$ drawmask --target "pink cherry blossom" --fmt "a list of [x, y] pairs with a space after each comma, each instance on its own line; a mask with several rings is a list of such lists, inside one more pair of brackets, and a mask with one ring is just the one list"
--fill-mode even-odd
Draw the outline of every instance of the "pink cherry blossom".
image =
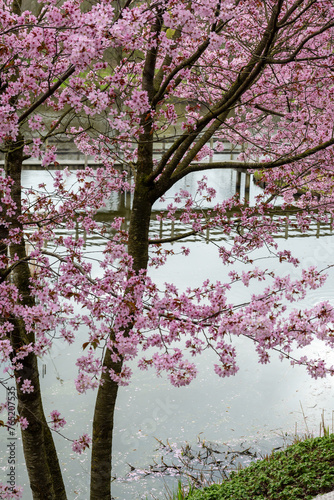
[[24, 417], [19, 417], [19, 422], [22, 430], [26, 430], [28, 428], [29, 424], [28, 420]]
[[25, 379], [22, 384], [21, 387], [21, 391], [24, 393], [30, 393], [34, 391], [34, 387], [32, 385], [30, 380], [26, 379]]
[[66, 424], [66, 423], [65, 419], [60, 416], [60, 412], [57, 410], [53, 410], [50, 414], [52, 421], [52, 426], [54, 430], [57, 430], [65, 426]]
[[23, 490], [22, 488], [18, 486], [14, 486], [14, 487], [0, 483], [0, 493], [1, 497], [5, 500], [18, 500], [22, 498]]
[[87, 447], [88, 449], [91, 442], [91, 438], [86, 434], [84, 434], [81, 436], [76, 440], [74, 440], [72, 447], [73, 451], [79, 454], [81, 454]]

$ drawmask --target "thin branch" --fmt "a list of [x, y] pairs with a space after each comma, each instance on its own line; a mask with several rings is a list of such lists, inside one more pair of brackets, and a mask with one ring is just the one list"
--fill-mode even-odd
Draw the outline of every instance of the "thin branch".
[[313, 0], [303, 9], [291, 20], [288, 21], [288, 20], [297, 8], [304, 3], [305, 0], [297, 0], [286, 13], [283, 17], [278, 24], [279, 27], [285, 27], [289, 25], [293, 24], [308, 10], [317, 2], [317, 0]]
[[329, 30], [330, 28], [334, 26], [334, 21], [330, 22], [329, 22], [324, 26], [315, 32], [307, 36], [298, 46], [292, 53], [288, 58], [282, 59], [266, 58], [266, 62], [270, 64], [278, 64], [282, 65], [291, 62], [295, 61], [296, 56], [300, 53], [303, 48], [308, 41], [314, 38], [318, 35], [324, 32]]
[[262, 106], [258, 104], [255, 104], [255, 108], [268, 114], [274, 115], [277, 116], [284, 118], [285, 116], [285, 114], [272, 110], [269, 109]]
[[[152, 182], [161, 173], [160, 179], [156, 183], [156, 190], [159, 198], [160, 191], [164, 191], [164, 185], [169, 185], [172, 174], [177, 170], [182, 177], [181, 172], [188, 166], [202, 147], [214, 134], [228, 114], [231, 108], [251, 86], [262, 71], [266, 63], [266, 59], [277, 32], [277, 20], [283, 3], [280, 0], [273, 10], [271, 18], [263, 35], [253, 55], [248, 63], [240, 72], [230, 89], [210, 112], [198, 122], [196, 129], [191, 134], [187, 134], [180, 140], [176, 141], [167, 153], [162, 157], [156, 170], [147, 178], [147, 182]], [[215, 118], [215, 121], [194, 146], [189, 150], [191, 145], [206, 126]], [[169, 159], [175, 151], [173, 158], [165, 168]]]
[[149, 242], [150, 245], [154, 244], [158, 244], [171, 243], [175, 241], [177, 241], [187, 237], [192, 236], [197, 234], [203, 230], [203, 228], [199, 231], [197, 231], [193, 230], [178, 236], [162, 239], [150, 239]]
[[67, 70], [58, 80], [54, 85], [50, 87], [48, 91], [46, 92], [36, 101], [19, 117], [18, 122], [19, 124], [23, 121], [36, 109], [42, 104], [51, 96], [52, 96], [57, 89], [73, 74], [76, 68], [75, 66], [71, 65]]
[[313, 148], [304, 151], [294, 156], [287, 158], [283, 158], [268, 162], [239, 162], [235, 161], [225, 162], [199, 163], [190, 165], [177, 174], [173, 175], [171, 179], [171, 186], [176, 182], [187, 175], [192, 172], [213, 169], [241, 169], [245, 171], [250, 170], [263, 169], [261, 170], [270, 169], [291, 164], [293, 163], [309, 157], [333, 145], [334, 145], [334, 138], [333, 138]]

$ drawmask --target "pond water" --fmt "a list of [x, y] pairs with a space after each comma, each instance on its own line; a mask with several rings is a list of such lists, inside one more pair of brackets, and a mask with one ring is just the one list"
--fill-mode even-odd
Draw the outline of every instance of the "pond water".
[[[141, 372], [133, 365], [134, 375], [131, 385], [120, 389], [117, 404], [113, 457], [114, 473], [118, 479], [113, 482], [112, 493], [115, 499], [122, 500], [164, 498], [165, 486], [175, 487], [178, 479], [171, 475], [144, 475], [139, 480], [129, 476], [130, 468], [146, 468], [155, 461], [160, 462], [161, 452], [157, 450], [157, 439], [180, 445], [186, 442], [196, 446], [198, 436], [222, 448], [226, 444], [236, 449], [251, 446], [264, 454], [274, 447], [281, 446], [285, 436], [312, 431], [317, 435], [323, 409], [326, 423], [331, 427], [334, 402], [334, 379], [312, 380], [303, 367], [293, 367], [273, 354], [270, 365], [259, 365], [251, 341], [239, 337], [234, 342], [238, 352], [239, 371], [233, 378], [221, 379], [213, 373], [213, 355], [208, 353], [197, 359], [199, 375], [189, 387], [173, 388], [164, 377], [157, 378], [153, 372]], [[74, 438], [84, 432], [91, 433], [90, 423], [93, 413], [95, 394], [75, 395], [73, 380], [77, 373], [74, 363], [86, 335], [84, 330], [79, 333], [77, 341], [70, 348], [56, 343], [46, 359], [41, 360], [42, 385], [46, 414], [57, 407], [68, 422], [63, 434]], [[188, 257], [175, 256], [162, 268], [150, 272], [154, 280], [161, 285], [166, 281], [172, 281], [182, 289], [200, 284], [207, 278], [224, 281], [229, 270], [218, 259], [216, 246], [204, 240], [193, 238], [187, 242], [191, 252]], [[306, 237], [297, 231], [290, 233], [288, 239], [282, 234], [278, 245], [292, 250], [300, 259], [303, 266], [316, 265], [323, 267], [332, 262], [334, 250], [330, 228], [320, 227]], [[66, 483], [69, 500], [89, 498], [89, 454], [78, 456], [71, 451], [71, 443], [59, 435], [54, 435]], [[210, 171], [208, 183], [217, 189], [217, 199], [222, 200], [232, 196], [238, 190], [245, 194], [245, 176], [231, 170], [221, 173]], [[100, 214], [101, 220], [119, 213], [124, 214], [131, 200], [114, 197], [110, 200], [105, 212]], [[330, 277], [324, 287], [309, 294], [305, 304], [310, 305], [325, 299], [334, 299], [334, 291]], [[26, 170], [23, 181], [25, 187], [47, 181], [47, 173], [43, 171]], [[17, 484], [28, 485], [21, 449], [18, 448]], [[103, 242], [97, 239], [87, 238], [87, 251], [100, 252]], [[311, 350], [327, 359], [334, 358], [333, 353], [316, 343]], [[183, 181], [182, 187], [192, 192], [199, 177], [195, 175]], [[244, 300], [242, 287], [231, 292], [231, 299]], [[260, 188], [251, 183], [249, 196], [250, 200], [260, 192]], [[0, 466], [5, 478], [8, 457], [2, 454]], [[269, 269], [277, 269], [276, 261], [265, 261], [262, 265]], [[292, 270], [286, 263], [280, 266], [282, 274]], [[7, 437], [3, 431], [0, 437], [4, 450]], [[28, 500], [32, 498], [27, 487], [22, 499]], [[165, 205], [160, 203], [154, 208], [161, 210]], [[184, 245], [183, 243], [173, 243], [173, 248]], [[163, 234], [168, 234], [170, 228], [166, 227]], [[155, 233], [162, 229], [156, 224]], [[222, 237], [215, 233], [216, 240]]]

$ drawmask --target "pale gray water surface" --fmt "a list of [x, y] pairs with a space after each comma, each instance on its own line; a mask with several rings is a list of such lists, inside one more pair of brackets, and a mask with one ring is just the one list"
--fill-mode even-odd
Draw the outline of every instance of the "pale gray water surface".
[[[303, 367], [292, 367], [286, 362], [280, 362], [275, 353], [269, 365], [259, 365], [251, 341], [239, 337], [233, 342], [237, 348], [240, 369], [236, 376], [222, 380], [213, 373], [214, 356], [208, 352], [197, 360], [200, 375], [188, 388], [173, 388], [164, 377], [157, 378], [153, 372], [140, 372], [133, 362], [134, 376], [131, 385], [120, 389], [116, 413], [114, 451], [114, 471], [117, 477], [125, 477], [129, 469], [127, 463], [139, 468], [147, 467], [154, 459], [159, 460], [161, 454], [157, 451], [155, 438], [181, 444], [187, 441], [194, 445], [199, 434], [207, 440], [222, 445], [226, 443], [238, 448], [242, 442], [266, 452], [281, 442], [279, 436], [286, 433], [293, 434], [297, 424], [297, 430], [304, 434], [306, 429], [300, 403], [307, 419], [308, 428], [317, 433], [323, 408], [327, 422], [330, 427], [334, 402], [333, 379], [313, 380], [306, 373]], [[72, 438], [86, 432], [90, 433], [95, 393], [76, 395], [73, 380], [77, 373], [74, 362], [86, 337], [83, 329], [74, 345], [64, 348], [63, 344], [55, 344], [48, 357], [40, 362], [46, 366], [46, 373], [42, 379], [46, 414], [57, 408], [68, 422], [63, 434]], [[228, 269], [218, 260], [216, 247], [203, 241], [194, 240], [187, 243], [191, 251], [189, 257], [175, 256], [162, 269], [150, 271], [152, 278], [162, 285], [166, 281], [172, 281], [182, 289], [201, 284], [204, 279], [226, 281]], [[71, 443], [62, 437], [55, 435], [67, 487], [69, 500], [89, 498], [89, 453], [79, 456], [71, 451]], [[293, 238], [279, 240], [281, 245], [294, 251], [306, 267], [314, 264], [324, 267], [333, 261], [332, 239], [327, 228], [320, 231], [320, 237], [302, 237], [296, 233]], [[163, 498], [165, 482], [171, 486], [176, 484], [177, 478], [168, 477], [145, 477], [139, 480], [114, 481], [112, 489], [113, 496], [120, 500], [128, 500], [149, 497]], [[236, 172], [230, 171], [225, 173], [211, 172], [209, 181], [218, 191], [221, 200], [235, 193]], [[306, 303], [311, 305], [324, 299], [334, 300], [334, 291], [330, 278], [324, 287], [311, 293]], [[24, 171], [24, 185], [32, 185], [46, 181], [46, 172]], [[28, 485], [21, 451], [19, 451], [18, 484]], [[245, 301], [248, 293], [241, 287], [230, 292], [230, 300]], [[89, 237], [86, 248], [94, 252], [101, 252], [102, 242]], [[333, 353], [318, 344], [312, 347], [313, 353], [333, 359]], [[3, 453], [0, 464], [4, 480], [7, 468], [7, 456]], [[259, 265], [276, 269], [277, 261], [259, 261]], [[192, 190], [196, 179], [187, 179], [181, 187]], [[114, 210], [119, 206], [119, 201], [115, 196], [107, 208]], [[290, 265], [281, 264], [282, 273], [291, 272]], [[30, 500], [31, 494], [26, 486], [23, 499]], [[3, 431], [0, 438], [5, 448], [7, 436]], [[251, 185], [251, 197], [261, 190]], [[185, 244], [175, 243], [173, 249]], [[261, 289], [257, 289], [252, 287], [251, 294]], [[240, 270], [242, 264], [237, 264], [236, 270]], [[159, 210], [165, 207], [159, 204]]]

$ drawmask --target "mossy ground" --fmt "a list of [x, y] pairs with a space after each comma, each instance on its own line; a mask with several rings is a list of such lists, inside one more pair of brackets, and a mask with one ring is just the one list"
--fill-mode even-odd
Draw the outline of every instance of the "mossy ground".
[[[236, 472], [232, 472], [229, 479], [220, 484], [215, 484], [202, 490], [196, 490], [184, 497], [188, 500], [310, 500], [319, 494], [326, 493], [334, 490], [334, 433], [328, 436], [308, 439], [290, 446], [283, 451], [277, 452], [262, 460], [254, 463], [248, 467]], [[179, 493], [174, 498], [180, 499]]]

